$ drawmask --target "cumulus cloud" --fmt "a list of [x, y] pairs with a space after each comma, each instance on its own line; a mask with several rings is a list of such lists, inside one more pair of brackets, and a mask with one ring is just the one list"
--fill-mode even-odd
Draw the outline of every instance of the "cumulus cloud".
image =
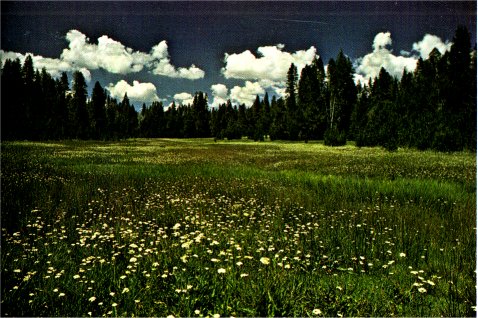
[[417, 60], [416, 57], [395, 56], [391, 50], [386, 47], [392, 45], [392, 40], [390, 32], [381, 32], [376, 35], [373, 42], [373, 52], [366, 55], [355, 62], [357, 64], [355, 77], [356, 81], [362, 81], [377, 77], [382, 67], [386, 69], [392, 76], [401, 77], [404, 68], [411, 72], [415, 69]]
[[252, 105], [257, 95], [261, 95], [265, 93], [264, 88], [257, 82], [246, 81], [244, 86], [235, 86], [231, 89], [230, 94], [231, 102], [239, 104], [244, 104], [248, 106]]
[[355, 63], [356, 68], [355, 81], [365, 83], [371, 78], [377, 77], [382, 67], [386, 69], [391, 75], [400, 78], [404, 69], [411, 71], [415, 70], [417, 62], [419, 57], [426, 59], [432, 50], [436, 48], [443, 54], [445, 51], [450, 50], [452, 43], [444, 42], [438, 37], [434, 35], [426, 34], [422, 40], [413, 44], [413, 52], [419, 53], [417, 54], [402, 50], [401, 55], [397, 56], [387, 47], [392, 45], [392, 40], [390, 32], [381, 32], [376, 35], [373, 41], [373, 52], [368, 54], [363, 57], [356, 60]]
[[257, 50], [259, 57], [257, 57], [248, 50], [241, 53], [227, 54], [226, 52], [224, 60], [225, 65], [222, 69], [223, 75], [227, 78], [232, 78], [250, 80], [264, 80], [281, 81], [285, 78], [291, 63], [295, 64], [299, 71], [306, 65], [311, 63], [316, 56], [316, 49], [312, 46], [307, 50], [302, 50], [291, 53], [283, 51], [284, 46], [282, 43], [277, 45], [260, 47]]
[[373, 44], [374, 51], [380, 50], [381, 49], [385, 49], [386, 47], [387, 46], [392, 44], [391, 33], [389, 32], [381, 32], [376, 35], [374, 39]]
[[182, 92], [174, 95], [173, 98], [174, 99], [176, 103], [183, 105], [192, 105], [194, 98], [191, 94], [186, 92]]
[[43, 68], [54, 77], [59, 77], [63, 71], [64, 72], [75, 70], [81, 70], [84, 75], [89, 74], [86, 70], [81, 68], [73, 69], [70, 63], [57, 59], [44, 57], [32, 54], [33, 53], [20, 54], [22, 53], [11, 52], [0, 50], [0, 58], [3, 65], [7, 59], [13, 60], [18, 58], [22, 64], [23, 64], [27, 56], [31, 55], [34, 67], [39, 70]]
[[419, 53], [423, 59], [427, 59], [431, 51], [436, 47], [440, 53], [443, 54], [451, 49], [452, 43], [448, 42], [448, 41], [444, 43], [439, 37], [434, 35], [426, 34], [422, 40], [413, 44], [413, 50]]
[[[64, 49], [59, 58], [47, 58], [31, 54], [36, 68], [40, 69], [44, 67], [51, 75], [56, 77], [65, 71], [69, 72], [79, 70], [88, 75], [91, 70], [103, 69], [111, 73], [120, 74], [136, 73], [146, 69], [154, 74], [164, 76], [175, 78], [183, 78], [193, 80], [205, 77], [205, 72], [193, 64], [187, 68], [181, 67], [177, 68], [172, 65], [168, 51], [168, 46], [166, 41], [162, 41], [151, 49], [149, 53], [135, 51], [131, 48], [126, 47], [121, 43], [104, 35], [98, 38], [97, 44], [91, 43], [88, 37], [78, 30], [70, 30], [65, 37], [68, 43], [68, 48]], [[26, 56], [22, 54], [13, 52], [6, 52], [0, 51], [2, 63], [8, 58], [18, 58], [23, 62]]]
[[60, 59], [69, 63], [74, 66], [86, 68], [91, 70], [95, 70], [101, 68], [109, 72], [117, 74], [123, 74], [141, 71], [148, 58], [146, 54], [139, 52], [135, 52], [131, 49], [105, 35], [98, 38], [98, 44], [89, 43], [89, 40], [86, 35], [77, 30], [71, 30], [66, 34], [66, 39], [69, 43], [68, 48], [63, 50]]
[[122, 100], [126, 92], [128, 97], [131, 101], [135, 101], [151, 103], [155, 101], [159, 101], [159, 98], [157, 94], [157, 90], [154, 84], [150, 83], [141, 83], [138, 81], [133, 81], [133, 86], [123, 80], [121, 80], [115, 84], [111, 83], [105, 88], [110, 92], [112, 97]]
[[215, 84], [211, 86], [212, 95], [213, 97], [213, 101], [211, 105], [214, 107], [217, 107], [222, 104], [226, 103], [228, 98], [229, 98], [228, 93], [228, 88], [223, 84]]
[[151, 63], [152, 67], [152, 72], [157, 75], [162, 75], [175, 78], [184, 78], [193, 80], [203, 78], [205, 74], [205, 72], [193, 64], [188, 68], [183, 68], [181, 67], [177, 69], [170, 63], [170, 57], [168, 51], [168, 46], [166, 41], [162, 41], [157, 45], [152, 48], [151, 52], [151, 56], [153, 59]]

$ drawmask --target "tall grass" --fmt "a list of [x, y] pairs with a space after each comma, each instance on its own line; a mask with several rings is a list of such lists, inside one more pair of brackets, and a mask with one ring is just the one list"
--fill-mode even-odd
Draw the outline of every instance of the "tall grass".
[[476, 222], [476, 157], [469, 153], [445, 154], [407, 150], [390, 153], [371, 148], [358, 149], [348, 146], [331, 149], [318, 144], [229, 142], [215, 143], [209, 140], [132, 140], [116, 143], [82, 142], [38, 143], [23, 142], [2, 144], [2, 316], [103, 316], [119, 315], [130, 316], [226, 316], [466, 316], [475, 315]]

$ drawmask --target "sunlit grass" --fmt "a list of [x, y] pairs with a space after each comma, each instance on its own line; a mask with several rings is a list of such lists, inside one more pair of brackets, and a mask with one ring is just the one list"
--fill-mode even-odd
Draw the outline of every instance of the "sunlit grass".
[[476, 154], [422, 152], [406, 149], [391, 153], [375, 148], [356, 148], [351, 145], [331, 149], [319, 143], [303, 143], [159, 139], [154, 141], [141, 139], [107, 143], [73, 141], [49, 143], [18, 142], [2, 144], [2, 316], [215, 316], [475, 316]]

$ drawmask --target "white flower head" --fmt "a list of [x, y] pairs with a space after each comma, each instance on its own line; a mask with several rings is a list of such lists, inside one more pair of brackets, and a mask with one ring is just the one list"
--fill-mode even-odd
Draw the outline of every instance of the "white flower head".
[[315, 315], [321, 315], [322, 313], [322, 311], [321, 310], [316, 308], [317, 309], [313, 309], [312, 313]]
[[425, 288], [421, 287], [417, 289], [419, 290], [418, 291], [421, 293], [426, 293], [427, 291]]

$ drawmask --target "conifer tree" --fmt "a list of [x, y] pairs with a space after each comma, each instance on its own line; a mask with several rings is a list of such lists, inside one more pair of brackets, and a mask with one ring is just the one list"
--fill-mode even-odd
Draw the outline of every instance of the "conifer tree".
[[297, 140], [299, 135], [300, 130], [299, 123], [299, 110], [297, 106], [297, 90], [298, 74], [297, 67], [292, 63], [289, 69], [287, 74], [286, 91], [286, 111], [285, 115], [286, 125], [286, 133], [287, 139], [293, 140]]
[[85, 139], [88, 138], [89, 129], [87, 107], [86, 108], [87, 94], [87, 86], [83, 75], [80, 71], [76, 71], [73, 75], [73, 83], [72, 87], [73, 93], [73, 97], [70, 103], [70, 121], [72, 130], [70, 135], [75, 138]]
[[106, 101], [106, 93], [105, 91], [97, 80], [93, 89], [91, 99], [89, 115], [90, 119], [91, 133], [91, 138], [96, 139], [101, 139], [105, 138], [106, 120], [106, 111], [105, 107]]

